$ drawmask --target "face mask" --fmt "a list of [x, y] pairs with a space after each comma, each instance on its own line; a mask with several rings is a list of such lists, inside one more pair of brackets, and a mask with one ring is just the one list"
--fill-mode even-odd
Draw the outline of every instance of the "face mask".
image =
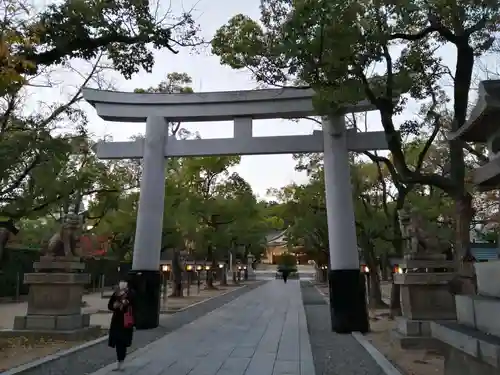
[[120, 281], [119, 284], [119, 289], [122, 290], [126, 289], [128, 285], [126, 281]]

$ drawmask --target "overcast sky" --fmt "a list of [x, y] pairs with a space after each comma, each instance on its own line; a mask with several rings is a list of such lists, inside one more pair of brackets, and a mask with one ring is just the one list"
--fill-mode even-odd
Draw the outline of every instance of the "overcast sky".
[[[219, 59], [215, 56], [210, 56], [210, 50], [195, 55], [186, 49], [175, 55], [166, 50], [156, 53], [156, 62], [153, 72], [149, 74], [142, 72], [128, 81], [118, 77], [115, 83], [116, 88], [122, 91], [129, 91], [139, 87], [144, 88], [155, 86], [171, 72], [185, 72], [192, 77], [194, 91], [219, 91], [253, 89], [257, 86], [248, 73], [243, 71], [236, 71], [219, 64]], [[305, 182], [307, 178], [294, 170], [294, 163], [291, 155], [273, 155], [269, 156], [245, 156], [236, 170], [251, 184], [256, 194], [264, 198], [267, 188], [279, 188], [294, 181]], [[217, 29], [237, 13], [243, 13], [257, 19], [260, 15], [259, 8], [260, 0], [237, 1], [233, 0], [174, 0], [170, 2], [162, 0], [163, 9], [171, 4], [173, 13], [179, 14], [179, 10], [195, 8], [194, 14], [201, 27], [203, 36], [209, 40]], [[279, 120], [254, 121], [254, 136], [273, 135], [310, 134], [316, 126], [313, 122], [305, 120], [296, 122]], [[127, 140], [134, 134], [143, 133], [145, 128], [144, 124], [107, 123], [98, 118], [92, 108], [89, 108], [90, 130], [98, 136], [112, 135], [114, 140]], [[223, 138], [232, 137], [232, 122], [218, 123], [206, 123], [186, 124], [182, 125], [192, 131], [198, 131], [203, 138]], [[370, 118], [370, 129], [380, 130], [379, 118], [375, 112]], [[454, 63], [454, 52], [445, 49], [442, 53], [450, 64]]]

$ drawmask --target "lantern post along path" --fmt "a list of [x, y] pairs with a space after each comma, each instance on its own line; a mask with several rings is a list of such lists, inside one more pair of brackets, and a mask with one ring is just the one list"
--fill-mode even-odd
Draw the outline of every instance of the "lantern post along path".
[[[313, 91], [308, 89], [287, 88], [244, 91], [194, 93], [186, 94], [136, 93], [104, 91], [89, 89], [83, 91], [84, 98], [95, 108], [99, 116], [107, 121], [128, 122], [147, 122], [145, 139], [127, 142], [99, 142], [94, 149], [100, 159], [142, 159], [143, 165], [131, 277], [131, 283], [137, 292], [136, 323], [138, 329], [148, 329], [157, 327], [159, 323], [160, 301], [160, 251], [161, 247], [164, 192], [165, 164], [166, 157], [185, 157], [229, 155], [285, 154], [294, 153], [324, 152], [326, 205], [328, 222], [330, 263], [330, 291], [332, 330], [338, 333], [365, 332], [369, 329], [364, 283], [360, 270], [356, 237], [348, 155], [348, 151], [382, 150], [387, 148], [384, 132], [359, 133], [345, 128], [344, 115], [348, 113], [369, 111], [375, 109], [366, 101], [347, 107], [323, 119], [322, 131], [315, 131], [309, 135], [252, 137], [252, 119], [301, 118], [315, 114], [312, 102]], [[234, 122], [234, 138], [181, 140], [168, 136], [167, 122], [199, 122], [229, 120]]]

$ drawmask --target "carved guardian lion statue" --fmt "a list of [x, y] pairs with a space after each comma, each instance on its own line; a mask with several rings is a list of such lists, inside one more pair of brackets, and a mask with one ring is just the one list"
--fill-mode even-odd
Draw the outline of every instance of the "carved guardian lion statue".
[[50, 239], [47, 246], [47, 255], [62, 257], [73, 256], [79, 256], [76, 251], [78, 239], [77, 234], [81, 225], [81, 220], [78, 214], [67, 214], [64, 218], [64, 220], [60, 230], [53, 235]]

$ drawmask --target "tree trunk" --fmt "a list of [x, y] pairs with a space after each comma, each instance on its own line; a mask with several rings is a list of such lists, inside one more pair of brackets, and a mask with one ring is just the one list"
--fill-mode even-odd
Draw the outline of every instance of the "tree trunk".
[[213, 274], [211, 270], [207, 270], [206, 273], [207, 271], [206, 285], [205, 289], [216, 289], [214, 285]]
[[362, 234], [360, 237], [360, 241], [362, 244], [362, 249], [366, 264], [369, 269], [369, 291], [367, 291], [368, 295], [369, 303], [371, 308], [377, 308], [386, 307], [386, 305], [383, 301], [380, 286], [380, 278], [378, 272], [378, 266], [375, 255], [373, 246], [369, 238], [366, 237], [366, 234]]
[[[403, 257], [403, 242], [399, 219], [399, 211], [403, 208], [406, 197], [410, 190], [407, 188], [398, 188], [398, 195], [393, 213], [393, 221], [392, 225], [393, 233], [393, 238], [392, 243], [395, 255], [401, 258]], [[391, 270], [391, 275], [392, 283], [389, 307], [390, 309], [390, 318], [394, 318], [402, 315], [401, 300], [400, 296], [401, 292], [400, 284], [394, 284], [393, 270]]]
[[400, 316], [402, 315], [401, 300], [400, 296], [401, 294], [401, 290], [400, 285], [393, 282], [391, 287], [390, 302], [389, 306], [390, 312], [390, 318], [394, 319], [395, 317]]
[[382, 281], [389, 281], [389, 275], [390, 265], [387, 251], [385, 251], [381, 257], [380, 260], [380, 267], [381, 277]]
[[316, 278], [319, 283], [327, 283], [327, 270], [321, 269], [317, 269], [316, 272], [317, 277]]
[[169, 297], [183, 297], [182, 274], [183, 270], [180, 261], [180, 257], [178, 249], [174, 249], [173, 254], [172, 265], [173, 287], [172, 293]]
[[386, 308], [387, 304], [383, 301], [382, 296], [381, 290], [380, 279], [378, 272], [370, 272], [369, 275], [370, 290], [369, 299], [369, 304], [370, 308], [376, 309], [381, 308]]
[[472, 198], [470, 194], [466, 194], [460, 198], [456, 199], [455, 203], [456, 207], [456, 241], [455, 254], [456, 260], [463, 262], [474, 261], [470, 251], [470, 224], [473, 217]]
[[227, 280], [227, 274], [226, 265], [224, 265], [224, 266], [221, 270], [222, 274], [221, 281], [221, 285], [226, 286], [228, 285]]
[[211, 265], [210, 270], [206, 270], [207, 274], [206, 285], [205, 289], [217, 289], [214, 284], [213, 271], [214, 270], [216, 266], [215, 261], [213, 247], [210, 243], [208, 246], [208, 261], [209, 259]]
[[10, 236], [10, 232], [5, 228], [0, 228], [0, 273], [2, 268], [6, 250], [7, 244]]
[[387, 307], [387, 305], [383, 302], [382, 298], [380, 280], [377, 263], [374, 254], [373, 246], [366, 251], [369, 255], [366, 261], [369, 269], [370, 270], [368, 278], [369, 278], [369, 288], [370, 286], [369, 295], [369, 302], [371, 308], [376, 308]]
[[[450, 171], [450, 177], [454, 186], [455, 191], [450, 194], [454, 199], [456, 211], [456, 221], [455, 254], [459, 276], [462, 280], [462, 293], [467, 294], [474, 293], [475, 276], [471, 264], [474, 260], [470, 253], [470, 225], [474, 214], [472, 206], [472, 196], [467, 192], [465, 179], [466, 173], [463, 144], [461, 140], [456, 139], [449, 142]], [[467, 116], [467, 110], [473, 70], [474, 64], [474, 50], [470, 45], [469, 35], [465, 35], [455, 41], [457, 56], [455, 74], [455, 82], [453, 95], [454, 99], [454, 118], [451, 124], [451, 129], [454, 133], [465, 124]]]
[[472, 265], [475, 261], [475, 259], [471, 253], [470, 248], [470, 226], [473, 216], [472, 197], [469, 193], [460, 198], [455, 200], [456, 208], [456, 232], [455, 261], [457, 265], [459, 280], [457, 293], [469, 295], [472, 294], [476, 294], [476, 279], [474, 269]]

